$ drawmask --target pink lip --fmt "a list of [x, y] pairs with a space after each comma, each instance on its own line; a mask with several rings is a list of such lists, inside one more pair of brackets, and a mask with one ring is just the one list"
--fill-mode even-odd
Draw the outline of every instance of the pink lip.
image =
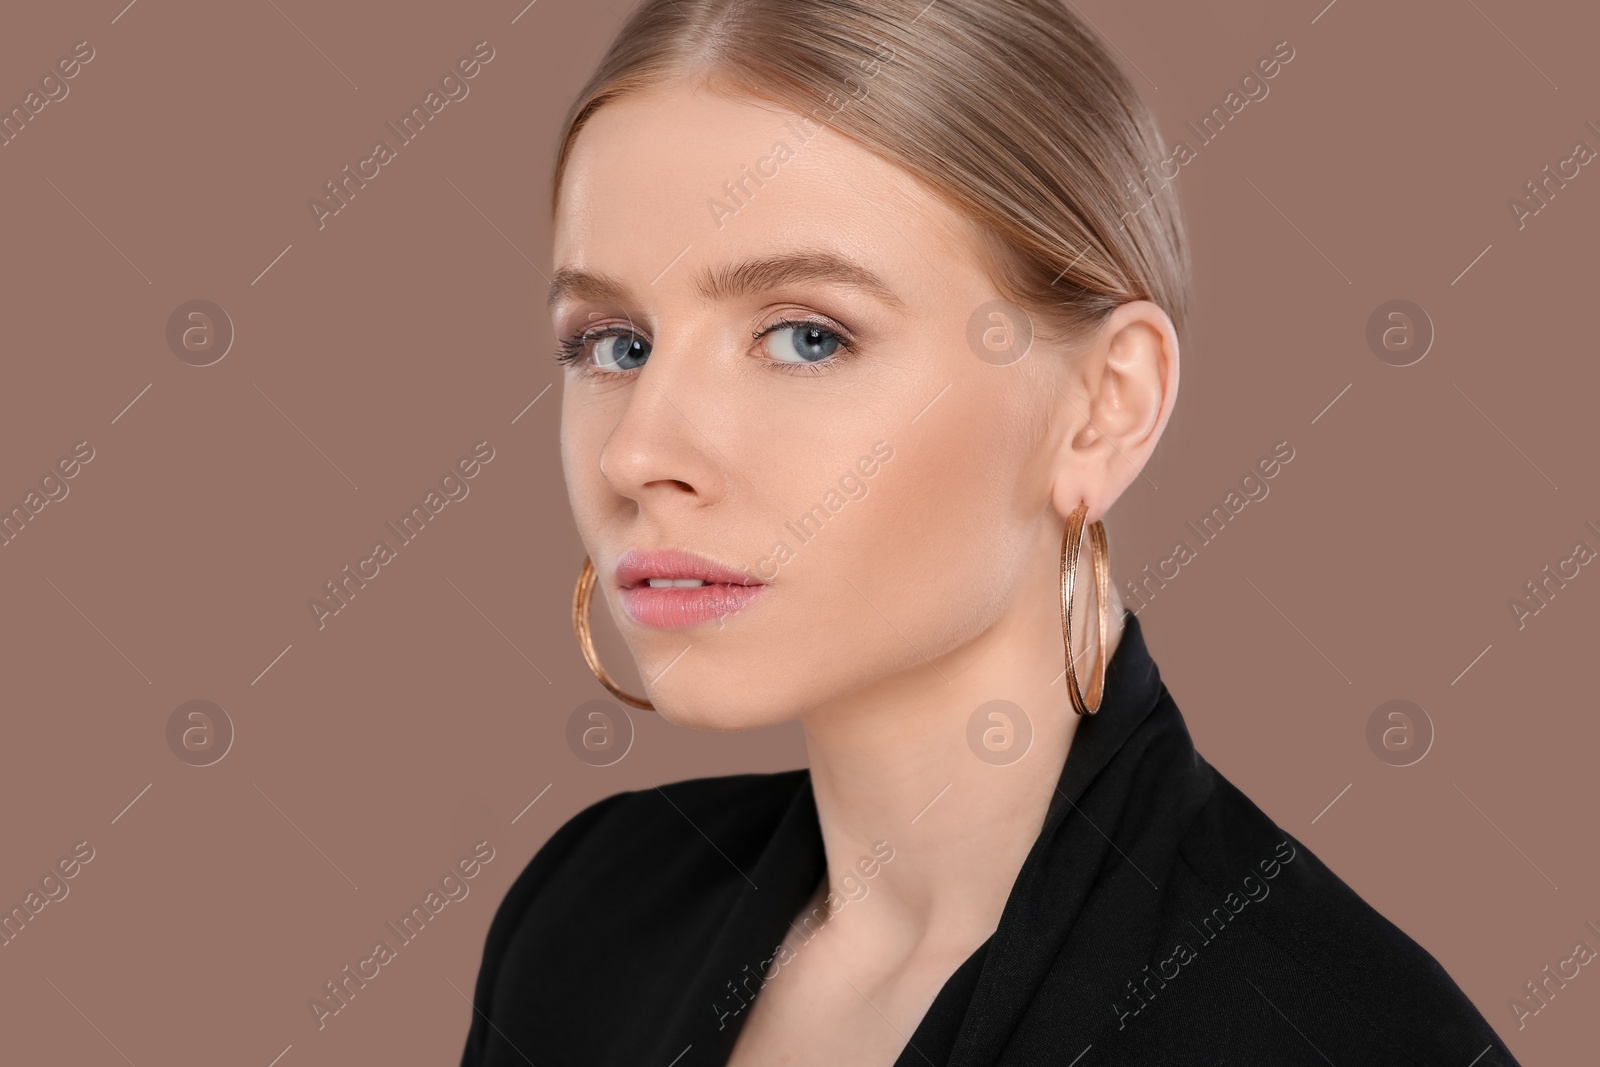
[[[624, 609], [635, 622], [651, 628], [672, 629], [693, 626], [725, 617], [743, 609], [763, 595], [767, 587], [747, 574], [682, 549], [634, 550], [624, 553], [617, 566], [615, 575]], [[707, 582], [704, 586], [685, 588], [652, 588], [647, 584], [650, 578], [693, 578]]]

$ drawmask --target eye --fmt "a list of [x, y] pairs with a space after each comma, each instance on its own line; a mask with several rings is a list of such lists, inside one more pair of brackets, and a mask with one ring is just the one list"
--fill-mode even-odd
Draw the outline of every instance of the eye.
[[[557, 359], [564, 364], [578, 364], [582, 371], [595, 373], [615, 373], [633, 370], [643, 365], [649, 354], [650, 344], [628, 326], [611, 326], [561, 341]], [[593, 348], [592, 358], [587, 354]]]
[[595, 365], [603, 370], [622, 371], [635, 369], [643, 364], [648, 357], [651, 345], [630, 330], [619, 333], [608, 333], [599, 338], [595, 346]]
[[785, 321], [768, 328], [758, 339], [766, 338], [765, 345], [768, 355], [778, 362], [793, 364], [814, 364], [827, 361], [840, 350], [849, 348], [849, 344], [841, 334], [817, 322], [803, 321]]

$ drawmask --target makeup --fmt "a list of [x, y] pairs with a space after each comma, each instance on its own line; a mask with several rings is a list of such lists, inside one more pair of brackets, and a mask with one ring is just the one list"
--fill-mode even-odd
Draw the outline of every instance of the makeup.
[[768, 587], [745, 573], [681, 549], [632, 550], [624, 554], [615, 571], [624, 610], [633, 621], [654, 629], [674, 629], [699, 625], [738, 612], [762, 597]]

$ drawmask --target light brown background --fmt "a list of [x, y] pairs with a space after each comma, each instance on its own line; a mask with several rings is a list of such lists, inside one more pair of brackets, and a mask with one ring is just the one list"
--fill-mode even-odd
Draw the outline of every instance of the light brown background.
[[[549, 272], [548, 177], [557, 121], [623, 15], [623, 2], [554, 0], [415, 5], [104, 0], [90, 5], [11, 5], [0, 27], [0, 102], [17, 100], [82, 39], [97, 55], [0, 157], [5, 213], [0, 502], [19, 500], [57, 459], [87, 438], [96, 457], [0, 556], [4, 641], [1, 900], [9, 906], [80, 839], [97, 855], [0, 957], [0, 1059], [85, 1064], [447, 1063], [459, 1058], [484, 931], [509, 882], [561, 821], [600, 795], [699, 775], [800, 766], [797, 727], [736, 736], [682, 732], [640, 712], [633, 751], [603, 770], [580, 763], [564, 740], [571, 710], [600, 695], [568, 628], [571, 589], [582, 558], [558, 469], [558, 389], [541, 275]], [[1291, 441], [1296, 459], [1141, 614], [1151, 646], [1204, 756], [1446, 966], [1526, 1064], [1572, 1063], [1593, 1054], [1600, 976], [1585, 970], [1519, 1033], [1506, 1001], [1600, 922], [1593, 681], [1600, 568], [1589, 566], [1519, 632], [1506, 601], [1599, 524], [1592, 305], [1600, 172], [1590, 165], [1519, 232], [1506, 201], [1580, 139], [1600, 148], [1594, 9], [1575, 4], [1083, 0], [1175, 138], [1285, 38], [1297, 55], [1177, 180], [1195, 239], [1198, 315], [1184, 346], [1181, 398], [1165, 442], [1108, 522], [1117, 579], [1153, 563], [1277, 441]], [[480, 839], [497, 849], [471, 889], [319, 1033], [305, 1001], [386, 933], [382, 929]], [[319, 633], [305, 603], [483, 438], [497, 453], [460, 500]], [[496, 56], [415, 142], [319, 233], [305, 203], [482, 39]], [[1371, 310], [1394, 297], [1421, 303], [1438, 331], [1427, 358], [1405, 369], [1380, 363], [1363, 339]], [[220, 303], [238, 333], [227, 358], [205, 369], [179, 362], [164, 341], [168, 314], [193, 297]], [[1419, 702], [1437, 733], [1428, 757], [1406, 769], [1381, 763], [1364, 739], [1371, 711], [1393, 697]], [[173, 709], [195, 697], [220, 703], [238, 732], [224, 760], [200, 769], [177, 760], [164, 736]], [[597, 619], [604, 658], [629, 689], [641, 688], [606, 619]]]

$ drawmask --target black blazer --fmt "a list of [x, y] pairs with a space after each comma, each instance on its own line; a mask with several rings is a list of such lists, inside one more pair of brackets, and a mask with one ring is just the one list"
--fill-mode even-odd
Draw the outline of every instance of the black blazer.
[[[1136, 617], [1128, 612], [1098, 713], [1079, 722], [1045, 822], [1015, 881], [994, 934], [949, 978], [896, 1062], [896, 1067], [1007, 1065], [1436, 1065], [1510, 1067], [1516, 1060], [1436, 959], [1375, 910], [1200, 757], [1147, 649]], [[574, 816], [540, 849], [511, 887], [492, 920], [478, 978], [462, 1067], [624, 1065], [695, 1067], [725, 1064], [749, 1003], [765, 981], [783, 981], [775, 951], [826, 869], [809, 771], [704, 778], [605, 797]]]

